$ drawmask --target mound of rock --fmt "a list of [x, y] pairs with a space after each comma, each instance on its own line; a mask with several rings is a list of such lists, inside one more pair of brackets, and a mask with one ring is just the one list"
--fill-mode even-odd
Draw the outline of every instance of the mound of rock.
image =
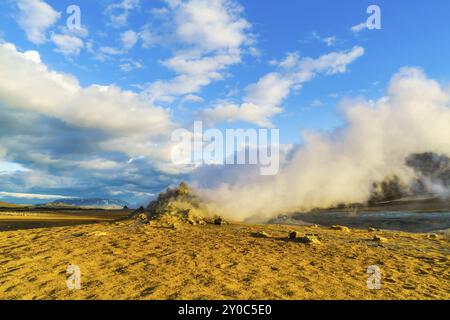
[[348, 227], [344, 226], [336, 225], [334, 225], [329, 228], [332, 230], [347, 232], [350, 232], [350, 229]]
[[155, 201], [151, 202], [145, 211], [150, 223], [155, 223], [171, 225], [175, 226], [179, 224], [203, 225], [210, 224], [221, 225], [224, 223], [223, 219], [208, 212], [205, 205], [201, 200], [186, 183], [181, 183], [178, 188], [168, 188], [165, 192], [161, 193]]

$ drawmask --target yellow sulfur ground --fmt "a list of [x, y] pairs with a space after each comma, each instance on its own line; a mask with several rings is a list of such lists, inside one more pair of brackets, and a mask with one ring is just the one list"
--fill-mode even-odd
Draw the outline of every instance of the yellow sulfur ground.
[[[147, 225], [139, 226], [134, 221], [0, 232], [0, 298], [5, 299], [450, 299], [449, 251], [450, 247], [448, 240], [441, 238], [433, 239], [421, 234], [410, 234], [398, 232], [373, 232], [354, 230], [348, 232], [323, 228], [294, 227], [271, 225], [264, 226], [233, 224], [222, 226], [180, 226], [175, 229]], [[81, 289], [70, 291], [66, 285], [66, 270], [69, 265], [78, 265], [81, 271]], [[381, 270], [381, 290], [369, 290], [366, 283], [368, 276], [367, 267], [377, 265]], [[300, 235], [308, 233], [318, 234], [321, 244], [307, 244], [287, 240], [289, 230], [295, 230]], [[372, 240], [375, 234], [387, 240], [380, 245]]]

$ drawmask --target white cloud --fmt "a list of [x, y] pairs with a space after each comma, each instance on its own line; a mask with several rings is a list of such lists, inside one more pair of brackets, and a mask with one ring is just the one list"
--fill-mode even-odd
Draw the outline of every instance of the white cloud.
[[[4, 161], [0, 160], [0, 170], [0, 175], [6, 173], [12, 173], [22, 171], [27, 171], [27, 169], [21, 165], [16, 163]], [[1, 159], [2, 155], [3, 157], [2, 153], [6, 153], [6, 149], [0, 147], [0, 158]]]
[[139, 38], [137, 33], [136, 32], [132, 30], [128, 30], [128, 31], [121, 33], [120, 38], [122, 43], [123, 49], [127, 51], [133, 48], [136, 44]]
[[251, 26], [244, 18], [239, 17], [243, 9], [236, 3], [232, 1], [222, 0], [190, 0], [188, 1], [167, 1], [175, 14], [176, 34], [184, 42], [206, 50], [214, 50], [240, 47], [247, 39], [245, 31]]
[[321, 73], [330, 74], [343, 73], [347, 71], [347, 66], [365, 53], [363, 47], [355, 47], [351, 50], [343, 52], [334, 52], [323, 55], [316, 59], [310, 58], [300, 58], [297, 53], [290, 53], [282, 62], [274, 62], [271, 64], [277, 64], [281, 70], [277, 72], [271, 72], [260, 78], [258, 82], [247, 87], [245, 99], [240, 105], [229, 103], [221, 103], [213, 108], [205, 109], [203, 113], [204, 118], [211, 123], [224, 122], [243, 121], [256, 124], [265, 127], [271, 127], [271, 117], [283, 111], [281, 104], [289, 95], [294, 90], [298, 90], [306, 82], [310, 81], [317, 75]]
[[335, 45], [337, 41], [337, 37], [336, 36], [322, 37], [316, 32], [313, 32], [313, 37], [319, 41], [324, 43], [328, 46], [330, 47]]
[[46, 65], [41, 62], [39, 53], [35, 51], [19, 52], [13, 44], [0, 44], [0, 101], [4, 104], [13, 108], [31, 111], [60, 120], [78, 128], [89, 128], [105, 132], [109, 135], [99, 144], [106, 150], [122, 151], [132, 157], [144, 155], [154, 159], [170, 159], [170, 152], [163, 146], [157, 144], [162, 141], [167, 141], [173, 126], [168, 110], [153, 106], [142, 96], [131, 91], [125, 91], [114, 85], [107, 86], [93, 85], [86, 87], [81, 86], [76, 78], [70, 75], [49, 70]]
[[132, 11], [138, 9], [140, 6], [140, 0], [123, 0], [122, 2], [114, 3], [107, 6], [105, 13], [108, 17], [110, 21], [109, 21], [111, 26], [117, 28], [123, 27], [127, 25], [129, 16]]
[[101, 46], [97, 53], [93, 47], [93, 42], [88, 42], [88, 51], [94, 55], [97, 60], [103, 61], [107, 59], [111, 59], [113, 55], [114, 56], [118, 56], [127, 54], [129, 50], [130, 50], [135, 46], [139, 39], [140, 35], [131, 29], [120, 34], [120, 46], [116, 47], [106, 46]]
[[136, 61], [132, 59], [121, 59], [120, 69], [125, 72], [131, 72], [131, 71], [143, 68], [143, 65], [138, 61]]
[[191, 94], [187, 94], [189, 95], [184, 96], [182, 100], [182, 102], [187, 103], [203, 103], [204, 101], [205, 100], [201, 97], [196, 95]]
[[367, 29], [367, 23], [365, 22], [363, 22], [361, 23], [351, 27], [350, 30], [355, 34], [357, 34], [362, 31], [366, 29]]
[[56, 195], [49, 195], [37, 194], [21, 193], [1, 192], [0, 193], [0, 198], [4, 198], [9, 197], [23, 199], [35, 199], [42, 200], [63, 199], [72, 199], [75, 197], [71, 197]]
[[338, 39], [335, 36], [331, 37], [327, 37], [322, 40], [328, 45], [326, 46], [331, 46], [335, 45], [335, 44], [337, 40]]
[[311, 103], [310, 106], [314, 108], [321, 107], [323, 105], [322, 101], [318, 99], [314, 99]]
[[162, 101], [171, 102], [175, 96], [190, 94], [199, 92], [202, 88], [210, 84], [214, 81], [223, 80], [225, 76], [221, 73], [229, 66], [241, 62], [239, 52], [234, 53], [230, 52], [222, 54], [208, 55], [195, 55], [192, 51], [180, 52], [174, 57], [163, 62], [164, 65], [179, 75], [174, 78], [166, 81], [158, 81], [151, 83], [146, 91], [149, 98], [153, 101]]
[[74, 28], [70, 29], [66, 27], [68, 26], [60, 26], [59, 29], [62, 34], [74, 36], [81, 38], [85, 38], [89, 36], [89, 30], [84, 26], [79, 27], [81, 28]]
[[68, 56], [75, 56], [79, 55], [81, 50], [84, 47], [84, 43], [80, 38], [73, 36], [62, 34], [52, 34], [51, 39], [51, 41], [55, 44], [57, 48], [56, 51]]
[[234, 1], [228, 0], [190, 0], [186, 1], [166, 0], [169, 12], [166, 14], [173, 25], [176, 42], [186, 49], [175, 52], [173, 57], [163, 61], [163, 65], [177, 74], [173, 79], [165, 81], [157, 81], [150, 84], [147, 91], [148, 97], [154, 101], [172, 101], [177, 96], [197, 93], [204, 87], [215, 81], [224, 80], [226, 68], [241, 62], [244, 47], [253, 42], [252, 38], [248, 31], [251, 25], [241, 16], [244, 9]]
[[100, 47], [99, 50], [100, 54], [107, 55], [122, 55], [123, 53], [123, 51], [119, 49], [111, 47]]
[[25, 32], [28, 40], [36, 44], [42, 44], [47, 41], [46, 33], [47, 29], [54, 25], [59, 18], [61, 14], [53, 9], [53, 8], [44, 1], [40, 0], [18, 0], [17, 5], [19, 9], [18, 24]]
[[[168, 115], [166, 111], [147, 104], [135, 93], [128, 91], [123, 91], [119, 88], [114, 86], [104, 86], [94, 85], [84, 88], [80, 86], [76, 78], [69, 75], [51, 71], [40, 61], [38, 52], [32, 51], [23, 53], [16, 50], [12, 44], [2, 44], [0, 48], [0, 64], [2, 68], [2, 73], [0, 77], [0, 97], [10, 103], [19, 107], [31, 109], [46, 114], [57, 117], [78, 126], [100, 128], [107, 130], [135, 131], [142, 124], [141, 130], [146, 131], [155, 126], [161, 129], [168, 125]], [[108, 117], [103, 116], [108, 113]]]
[[146, 49], [147, 49], [155, 45], [158, 40], [158, 37], [152, 32], [148, 26], [146, 26], [138, 33], [139, 37], [142, 41], [142, 47]]

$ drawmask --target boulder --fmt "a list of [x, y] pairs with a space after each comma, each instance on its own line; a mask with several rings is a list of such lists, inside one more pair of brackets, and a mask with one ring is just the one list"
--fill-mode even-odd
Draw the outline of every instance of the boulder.
[[263, 231], [258, 231], [260, 232], [256, 232], [252, 234], [254, 237], [261, 238], [270, 238], [271, 236], [265, 232]]
[[300, 243], [309, 244], [321, 244], [320, 240], [315, 236], [309, 235], [305, 235], [305, 236], [297, 238], [297, 242], [298, 240]]
[[350, 229], [347, 227], [346, 226], [334, 225], [335, 226], [331, 226], [330, 229], [333, 230], [341, 231], [346, 232], [350, 232]]
[[373, 237], [373, 241], [377, 242], [382, 243], [388, 242], [389, 241], [385, 238], [378, 235], [376, 235]]
[[147, 215], [144, 213], [142, 213], [138, 215], [137, 214], [136, 219], [137, 221], [143, 224], [147, 224], [149, 221]]
[[292, 240], [295, 240], [296, 239], [298, 234], [297, 231], [289, 231], [289, 233], [288, 238]]

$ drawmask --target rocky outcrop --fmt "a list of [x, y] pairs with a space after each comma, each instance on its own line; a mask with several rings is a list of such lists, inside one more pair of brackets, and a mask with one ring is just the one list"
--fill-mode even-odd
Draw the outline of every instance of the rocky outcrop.
[[201, 200], [186, 183], [181, 183], [178, 188], [170, 188], [160, 194], [156, 200], [150, 203], [146, 210], [150, 222], [154, 221], [165, 222], [176, 225], [176, 224], [185, 223], [193, 225], [204, 225], [208, 224], [221, 225], [225, 222], [223, 219], [209, 212], [204, 204]]

